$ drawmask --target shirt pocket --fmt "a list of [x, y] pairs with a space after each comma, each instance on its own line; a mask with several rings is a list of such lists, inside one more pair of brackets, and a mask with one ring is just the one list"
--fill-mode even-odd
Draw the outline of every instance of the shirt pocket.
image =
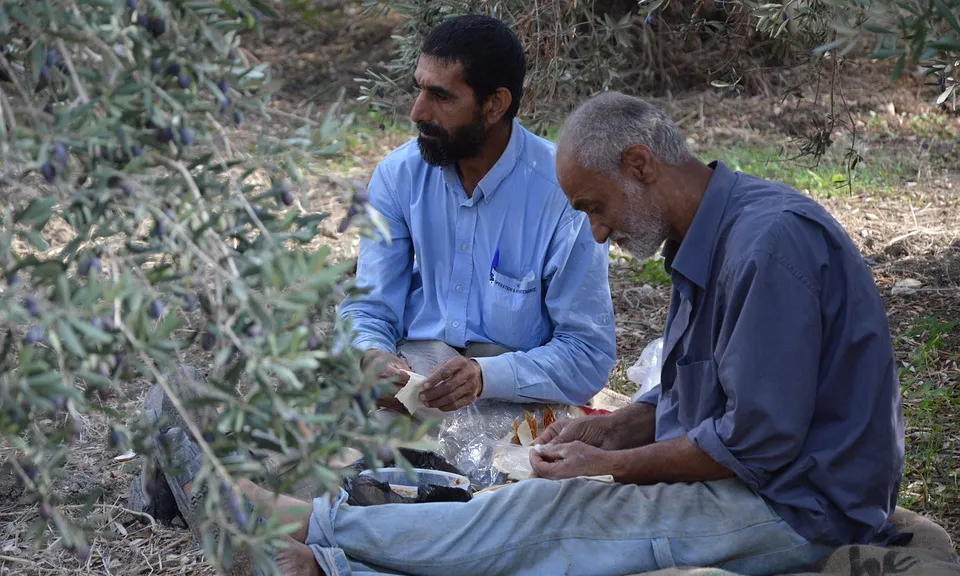
[[493, 340], [515, 350], [526, 350], [540, 345], [541, 317], [542, 306], [538, 279], [532, 274], [520, 280], [494, 270], [488, 288], [485, 292], [483, 306], [485, 332]]
[[689, 430], [697, 426], [705, 419], [718, 416], [722, 411], [725, 402], [725, 398], [720, 389], [717, 379], [717, 372], [714, 360], [696, 361], [683, 358], [676, 363], [676, 375], [671, 392], [678, 410], [678, 418], [685, 429]]

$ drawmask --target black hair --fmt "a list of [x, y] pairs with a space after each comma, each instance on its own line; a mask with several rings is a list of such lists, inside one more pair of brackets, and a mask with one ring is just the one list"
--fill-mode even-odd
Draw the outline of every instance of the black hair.
[[507, 88], [512, 96], [512, 101], [504, 116], [509, 121], [517, 115], [522, 95], [526, 64], [523, 47], [517, 36], [500, 20], [485, 15], [465, 15], [448, 19], [432, 30], [423, 42], [421, 54], [441, 61], [462, 63], [464, 81], [473, 89], [478, 104], [501, 87]]

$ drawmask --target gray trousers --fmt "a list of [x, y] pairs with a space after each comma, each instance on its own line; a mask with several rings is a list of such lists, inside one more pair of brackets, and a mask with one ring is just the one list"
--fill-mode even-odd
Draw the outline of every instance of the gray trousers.
[[469, 358], [491, 357], [512, 351], [496, 344], [478, 343], [473, 343], [461, 352], [441, 341], [403, 341], [398, 346], [399, 354], [410, 366], [414, 372], [426, 376], [430, 374], [434, 368], [446, 362], [459, 355]]

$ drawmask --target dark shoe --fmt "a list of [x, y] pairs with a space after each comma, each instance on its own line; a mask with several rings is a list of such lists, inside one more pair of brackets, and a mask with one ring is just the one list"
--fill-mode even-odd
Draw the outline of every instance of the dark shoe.
[[[217, 524], [201, 522], [207, 484], [191, 487], [189, 497], [182, 487], [197, 476], [202, 466], [201, 450], [190, 434], [182, 418], [159, 385], [154, 385], [147, 393], [144, 402], [144, 410], [151, 424], [159, 426], [161, 448], [153, 458], [144, 458], [140, 472], [131, 484], [130, 508], [150, 513], [158, 520], [181, 518], [199, 543], [204, 543], [204, 535], [212, 536], [215, 543], [219, 536]], [[227, 572], [231, 576], [265, 576], [261, 570], [255, 569], [250, 549], [233, 550]], [[202, 376], [191, 367], [182, 367], [171, 380], [181, 399], [186, 400], [196, 396], [190, 382], [200, 382]], [[252, 503], [244, 498], [231, 512], [237, 517], [241, 506], [246, 519], [254, 512]], [[277, 549], [267, 547], [257, 552], [275, 566]], [[198, 414], [191, 414], [195, 422], [199, 422]], [[258, 523], [263, 524], [266, 519], [258, 518]]]
[[187, 522], [180, 510], [164, 474], [153, 468], [149, 469], [142, 467], [131, 482], [128, 508], [148, 514], [163, 525], [171, 526], [178, 517], [186, 528]]
[[[144, 400], [144, 411], [151, 425], [159, 427], [160, 436], [158, 450], [153, 456], [141, 456], [141, 469], [131, 483], [129, 505], [131, 509], [151, 514], [156, 520], [169, 525], [177, 516], [189, 527], [189, 502], [181, 486], [190, 481], [200, 470], [202, 463], [199, 446], [191, 439], [183, 420], [172, 403], [159, 385], [155, 385], [148, 390]], [[171, 378], [171, 384], [175, 386], [182, 399], [194, 396], [189, 382], [198, 382], [202, 377], [195, 369], [184, 366]]]

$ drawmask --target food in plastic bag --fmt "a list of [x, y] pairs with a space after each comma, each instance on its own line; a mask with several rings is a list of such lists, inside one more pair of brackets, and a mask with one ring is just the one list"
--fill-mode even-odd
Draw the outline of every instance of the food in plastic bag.
[[635, 402], [643, 395], [657, 387], [660, 383], [663, 342], [662, 337], [651, 342], [645, 347], [636, 363], [627, 369], [627, 378], [638, 385], [638, 391], [632, 396], [631, 401]]
[[562, 418], [577, 418], [592, 412], [585, 408], [562, 405], [513, 404], [486, 400], [481, 400], [452, 413], [442, 421], [437, 431], [440, 446], [438, 454], [469, 478], [474, 489], [479, 490], [507, 481], [507, 474], [493, 465], [497, 444], [511, 444], [522, 446], [519, 436], [521, 426], [529, 428], [529, 436], [524, 432], [524, 439], [531, 443], [546, 427], [543, 423]]
[[539, 435], [544, 430], [555, 420], [555, 416], [551, 407], [549, 405], [544, 407], [542, 417], [542, 424], [538, 422], [537, 417], [525, 410], [521, 417], [514, 419], [513, 424], [513, 434], [511, 438], [511, 443], [523, 446], [530, 446]]
[[544, 408], [543, 421], [543, 431], [556, 421], [555, 415], [551, 407], [549, 405]]
[[499, 443], [494, 446], [492, 463], [495, 468], [506, 475], [509, 480], [524, 480], [533, 477], [533, 471], [530, 462], [530, 451], [535, 450], [539, 451], [541, 445], [533, 446], [522, 446], [513, 444]]

